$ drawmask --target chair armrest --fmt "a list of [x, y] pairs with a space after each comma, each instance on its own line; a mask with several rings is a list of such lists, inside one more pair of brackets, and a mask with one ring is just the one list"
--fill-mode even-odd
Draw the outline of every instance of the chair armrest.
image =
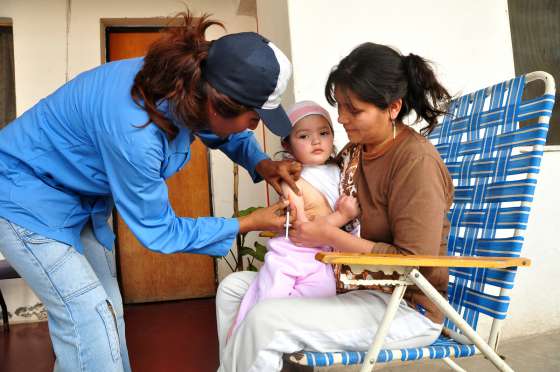
[[498, 257], [472, 257], [450, 256], [433, 256], [411, 255], [380, 254], [366, 253], [320, 252], [316, 254], [315, 258], [322, 262], [330, 264], [364, 265], [383, 266], [433, 267], [467, 267], [490, 268], [502, 268], [524, 266], [530, 266], [531, 260], [526, 258]]
[[269, 231], [261, 231], [258, 236], [260, 237], [273, 238], [278, 236], [279, 234], [277, 232]]

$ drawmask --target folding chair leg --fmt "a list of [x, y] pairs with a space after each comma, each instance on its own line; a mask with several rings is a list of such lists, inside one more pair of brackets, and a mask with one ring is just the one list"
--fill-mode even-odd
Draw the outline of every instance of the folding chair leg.
[[373, 343], [369, 350], [361, 367], [360, 372], [370, 372], [374, 369], [380, 349], [382, 347], [391, 324], [394, 318], [407, 286], [405, 285], [397, 285], [393, 292], [382, 321], [374, 338]]
[[467, 372], [464, 369], [452, 360], [449, 358], [443, 358], [442, 361], [449, 367], [453, 370], [457, 372]]
[[0, 309], [1, 307], [3, 321], [4, 331], [8, 332], [9, 330], [9, 324], [7, 307], [2, 294], [1, 289], [0, 292]]
[[484, 340], [478, 333], [471, 328], [468, 324], [455, 310], [427, 280], [417, 269], [412, 269], [409, 279], [415, 283], [428, 297], [463, 333], [467, 337], [472, 341], [475, 345], [495, 366], [498, 370], [505, 372], [514, 372], [504, 361]]

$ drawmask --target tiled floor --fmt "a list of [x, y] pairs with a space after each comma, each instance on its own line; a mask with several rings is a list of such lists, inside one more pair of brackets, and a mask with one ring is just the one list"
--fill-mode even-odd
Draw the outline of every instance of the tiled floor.
[[[216, 371], [218, 364], [218, 348], [216, 334], [214, 299], [193, 300], [137, 305], [128, 305], [125, 309], [127, 339], [133, 372], [205, 372]], [[46, 322], [12, 325], [9, 335], [0, 331], [0, 372], [51, 372], [54, 360]], [[560, 330], [552, 333], [533, 336], [504, 342], [499, 351], [517, 372], [524, 371], [560, 371]], [[441, 362], [424, 361], [412, 364], [397, 364], [381, 366], [381, 371], [417, 372], [422, 371], [450, 371]], [[466, 370], [480, 372], [495, 371], [492, 365], [481, 356], [458, 361]], [[359, 367], [344, 369], [338, 367], [317, 369], [326, 372], [358, 371]], [[285, 366], [284, 372], [293, 371], [301, 372], [312, 370]]]
[[29, 323], [25, 324], [11, 325], [9, 333], [0, 331], [0, 371], [5, 372], [25, 372], [29, 371], [46, 372], [52, 371], [54, 359], [46, 321], [39, 323]]
[[[218, 366], [218, 349], [214, 301], [213, 299], [205, 299], [125, 306], [125, 312], [127, 341], [133, 372], [153, 372], [157, 371], [174, 372], [215, 372]], [[11, 325], [9, 334], [0, 331], [0, 372], [52, 372], [54, 359], [46, 322]]]

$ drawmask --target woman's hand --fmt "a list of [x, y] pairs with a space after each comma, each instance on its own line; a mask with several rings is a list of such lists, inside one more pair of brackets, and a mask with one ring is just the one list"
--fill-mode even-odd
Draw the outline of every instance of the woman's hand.
[[304, 222], [295, 220], [292, 227], [289, 231], [289, 237], [292, 242], [298, 246], [315, 247], [326, 245], [332, 245], [329, 238], [331, 229], [338, 229], [335, 227], [322, 223], [319, 221], [312, 221]]
[[256, 171], [274, 188], [279, 195], [283, 195], [281, 187], [281, 182], [285, 182], [297, 195], [301, 195], [299, 189], [295, 183], [300, 177], [302, 166], [299, 162], [286, 160], [278, 161], [273, 161], [269, 159], [265, 159], [258, 163], [256, 167]]
[[[238, 217], [239, 225], [240, 225], [239, 232], [244, 233], [251, 231], [281, 231], [285, 228], [284, 225], [286, 221], [285, 210], [289, 204], [288, 200], [283, 199], [278, 202], [266, 208], [260, 208], [254, 211], [250, 214], [242, 217]], [[295, 212], [293, 207], [290, 216], [290, 223], [291, 225], [298, 215]]]

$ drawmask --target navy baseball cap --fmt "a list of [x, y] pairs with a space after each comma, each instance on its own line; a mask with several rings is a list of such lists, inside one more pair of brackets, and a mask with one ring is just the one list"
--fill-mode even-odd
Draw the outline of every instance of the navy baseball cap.
[[243, 105], [253, 108], [258, 113], [265, 124], [274, 134], [283, 137], [288, 135], [291, 130], [291, 124], [287, 115], [280, 104], [282, 95], [286, 88], [291, 75], [291, 63], [278, 47], [262, 36], [253, 32], [244, 32], [224, 36], [212, 42], [208, 54], [203, 70], [204, 77], [212, 87]]

